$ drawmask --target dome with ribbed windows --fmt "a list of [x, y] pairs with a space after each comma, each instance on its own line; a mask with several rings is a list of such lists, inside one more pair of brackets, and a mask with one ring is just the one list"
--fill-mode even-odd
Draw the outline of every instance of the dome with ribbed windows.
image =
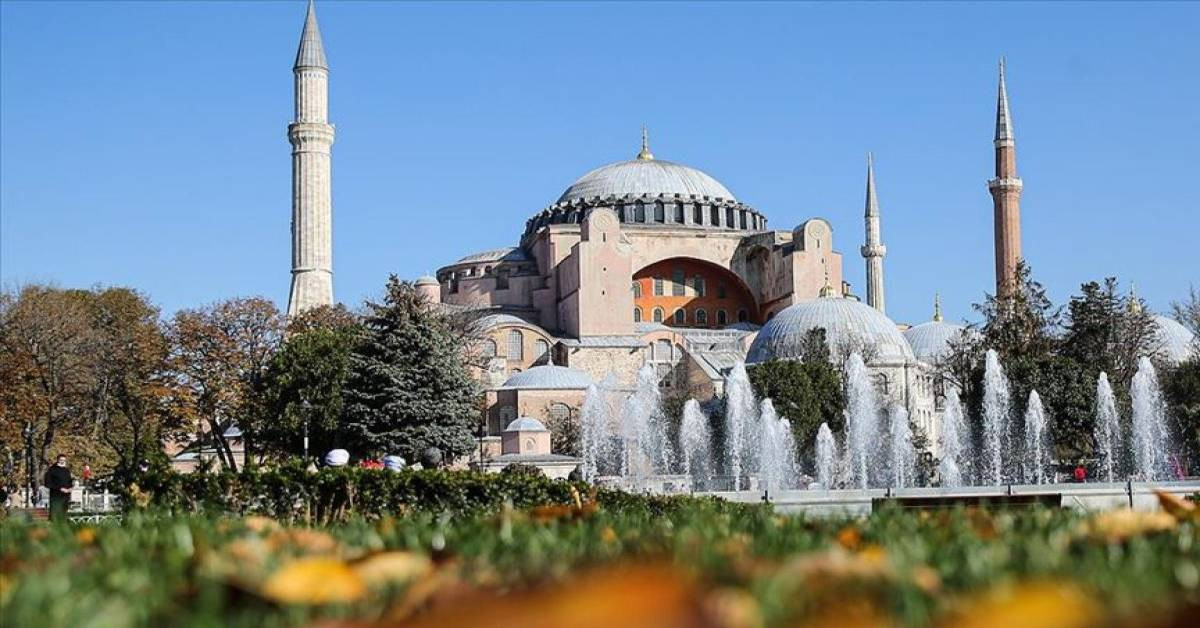
[[877, 310], [855, 299], [836, 297], [822, 297], [797, 303], [782, 310], [762, 327], [750, 348], [746, 359], [747, 363], [763, 362], [772, 359], [797, 359], [802, 357], [805, 337], [810, 330], [820, 328], [825, 330], [827, 343], [835, 359], [845, 353], [859, 351], [871, 363], [878, 364], [915, 362], [915, 355], [893, 321]]
[[737, 201], [732, 192], [713, 177], [697, 169], [667, 161], [641, 158], [604, 165], [586, 173], [565, 190], [557, 202], [600, 197], [646, 196], [655, 197], [661, 195], [667, 197], [721, 199], [731, 201]]

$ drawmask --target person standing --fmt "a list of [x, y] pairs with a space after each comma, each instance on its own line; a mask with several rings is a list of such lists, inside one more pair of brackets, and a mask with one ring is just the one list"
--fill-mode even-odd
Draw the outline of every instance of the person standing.
[[44, 482], [50, 493], [50, 520], [58, 522], [66, 521], [66, 515], [73, 485], [73, 479], [67, 464], [67, 457], [61, 454], [57, 457], [56, 464], [46, 471]]

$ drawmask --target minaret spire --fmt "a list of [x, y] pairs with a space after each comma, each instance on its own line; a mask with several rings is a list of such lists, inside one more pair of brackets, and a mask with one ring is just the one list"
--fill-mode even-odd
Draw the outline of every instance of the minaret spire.
[[651, 152], [649, 146], [647, 126], [643, 125], [642, 127], [641, 142], [641, 148], [635, 159], [640, 160], [654, 160], [654, 156]]
[[879, 210], [876, 192], [873, 159], [873, 154], [867, 153], [867, 175], [865, 213], [865, 242], [860, 251], [866, 262], [867, 286], [867, 304], [885, 314], [885, 297], [883, 273], [883, 260], [886, 255], [886, 246], [882, 244]]
[[940, 295], [935, 292], [933, 321], [938, 322], [942, 322], [943, 320], [942, 309], [941, 311]]
[[292, 276], [287, 315], [293, 316], [311, 308], [333, 303], [332, 268], [331, 146], [334, 140], [334, 128], [328, 121], [328, 82], [329, 70], [312, 0], [310, 0], [293, 70], [294, 77], [295, 119], [288, 127], [288, 137], [292, 147]]
[[1008, 294], [1015, 282], [1017, 266], [1021, 258], [1020, 201], [1023, 185], [1016, 168], [1015, 141], [1006, 85], [1005, 61], [1002, 56], [999, 65], [999, 81], [994, 144], [995, 156], [995, 177], [988, 182], [989, 190], [993, 198], [996, 282], [996, 295]]

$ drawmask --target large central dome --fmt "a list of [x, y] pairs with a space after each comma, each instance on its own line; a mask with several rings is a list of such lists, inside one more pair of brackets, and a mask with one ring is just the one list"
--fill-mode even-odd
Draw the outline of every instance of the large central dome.
[[559, 203], [579, 199], [626, 195], [655, 197], [661, 194], [669, 198], [677, 195], [685, 199], [691, 197], [737, 201], [726, 187], [709, 175], [697, 169], [667, 161], [640, 157], [637, 159], [612, 163], [588, 172], [572, 184], [558, 199]]

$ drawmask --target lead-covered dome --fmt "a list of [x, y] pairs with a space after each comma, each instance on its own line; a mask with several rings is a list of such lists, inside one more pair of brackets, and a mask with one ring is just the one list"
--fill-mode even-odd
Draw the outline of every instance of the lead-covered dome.
[[547, 390], [551, 389], [584, 390], [594, 383], [585, 372], [570, 368], [551, 364], [531, 368], [525, 371], [514, 374], [503, 384], [504, 388]]
[[1182, 324], [1175, 320], [1161, 315], [1154, 315], [1153, 318], [1157, 324], [1156, 337], [1158, 348], [1166, 359], [1177, 364], [1186, 360], [1193, 356], [1197, 350], [1196, 336]]
[[893, 321], [875, 309], [857, 300], [837, 297], [823, 297], [794, 304], [784, 309], [762, 327], [750, 348], [746, 359], [747, 363], [763, 362], [772, 359], [794, 359], [802, 357], [804, 339], [810, 329], [825, 328], [827, 343], [835, 358], [845, 352], [866, 350], [866, 357], [871, 364], [914, 362], [916, 357]]
[[909, 344], [916, 358], [924, 362], [932, 364], [937, 362], [949, 353], [951, 341], [959, 337], [967, 328], [961, 325], [946, 322], [935, 318], [935, 320], [916, 325], [903, 332], [903, 337]]
[[677, 195], [685, 199], [692, 197], [736, 201], [734, 195], [722, 184], [706, 173], [692, 167], [655, 159], [640, 158], [601, 166], [587, 173], [574, 182], [558, 199], [559, 203], [580, 199], [614, 196], [646, 196], [655, 197], [662, 195], [669, 198]]

